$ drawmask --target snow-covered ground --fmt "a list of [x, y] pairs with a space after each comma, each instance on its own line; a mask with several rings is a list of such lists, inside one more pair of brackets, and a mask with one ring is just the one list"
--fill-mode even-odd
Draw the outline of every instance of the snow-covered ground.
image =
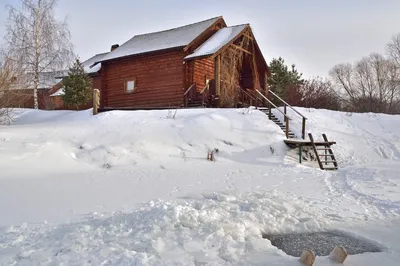
[[[298, 108], [307, 118], [307, 132], [312, 132], [318, 139], [323, 132], [338, 143], [333, 148], [341, 168], [333, 173], [297, 164], [288, 154], [283, 132], [262, 113], [251, 109], [225, 109], [178, 110], [174, 119], [174, 111], [106, 112], [93, 117], [90, 112], [17, 110], [17, 117], [13, 125], [0, 127], [0, 265], [290, 265], [299, 265], [298, 259], [287, 255], [271, 245], [270, 241], [261, 237], [262, 233], [279, 233], [339, 229], [370, 239], [384, 247], [384, 252], [353, 255], [346, 260], [346, 265], [397, 265], [400, 258], [400, 245], [397, 240], [400, 236], [400, 116], [373, 114], [351, 114], [321, 110]], [[292, 130], [299, 134], [301, 122], [293, 112]], [[205, 160], [208, 150], [217, 149], [215, 163]], [[325, 257], [318, 257], [315, 265], [334, 265]]]

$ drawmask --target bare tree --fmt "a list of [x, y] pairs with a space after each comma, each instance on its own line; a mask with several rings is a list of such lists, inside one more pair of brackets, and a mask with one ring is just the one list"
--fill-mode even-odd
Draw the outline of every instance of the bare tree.
[[20, 7], [7, 6], [9, 10], [9, 16], [6, 28], [7, 33], [5, 37], [11, 59], [17, 62], [22, 62], [25, 72], [33, 74], [33, 79], [32, 86], [34, 95], [34, 108], [38, 109], [38, 103], [37, 90], [39, 85], [41, 73], [63, 70], [67, 68], [73, 58], [72, 47], [70, 40], [70, 33], [65, 21], [56, 21], [54, 14], [54, 10], [57, 0], [21, 0]]
[[387, 44], [387, 51], [389, 55], [397, 64], [400, 68], [400, 33], [396, 34], [398, 35], [393, 36], [392, 40]]
[[337, 94], [342, 100], [348, 104], [353, 101], [357, 96], [357, 92], [354, 83], [354, 71], [352, 65], [348, 63], [349, 64], [340, 64], [336, 65], [331, 69], [330, 74], [331, 77], [336, 86], [337, 90], [336, 89]]
[[393, 110], [398, 109], [400, 110], [400, 78], [400, 33], [396, 34], [387, 45], [387, 50], [389, 57], [393, 62], [390, 75], [391, 75], [391, 89], [389, 93], [390, 95], [390, 108], [393, 113]]
[[340, 109], [340, 102], [336, 94], [333, 89], [330, 81], [326, 79], [319, 77], [315, 77], [304, 81], [299, 85], [294, 85], [287, 88], [284, 95], [287, 102], [292, 105], [301, 107], [312, 108], [322, 108], [327, 109], [336, 110]]
[[346, 103], [348, 111], [377, 112], [394, 113], [394, 107], [398, 105], [400, 95], [398, 78], [399, 76], [399, 69], [396, 65], [393, 60], [376, 53], [370, 55], [361, 59], [352, 66], [351, 64], [342, 64], [334, 66], [330, 72], [330, 74], [336, 86], [337, 91], [341, 98]]
[[11, 60], [5, 56], [1, 54], [0, 61], [0, 123], [8, 122], [12, 121], [12, 107], [18, 107], [24, 104], [24, 102], [30, 98], [30, 95], [27, 95], [25, 91], [20, 89], [21, 87], [25, 87], [23, 76], [22, 69], [21, 65]]

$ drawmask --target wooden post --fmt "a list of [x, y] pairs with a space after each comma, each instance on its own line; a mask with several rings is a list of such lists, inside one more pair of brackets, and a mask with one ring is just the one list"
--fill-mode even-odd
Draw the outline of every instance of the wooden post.
[[314, 264], [316, 257], [315, 253], [311, 250], [304, 250], [300, 258], [300, 262], [305, 266], [312, 266]]
[[268, 107], [268, 116], [271, 121], [272, 113], [272, 108], [271, 110], [272, 106], [270, 102], [268, 102], [269, 106]]
[[[284, 108], [284, 114], [287, 115], [287, 107], [285, 103]], [[284, 121], [288, 120], [287, 119], [286, 115], [284, 118]]]
[[186, 94], [184, 96], [184, 107], [188, 107], [188, 98]]
[[289, 118], [288, 120], [285, 116], [286, 120], [286, 137], [289, 138]]
[[343, 247], [342, 246], [338, 246], [333, 249], [329, 256], [331, 260], [332, 260], [336, 263], [341, 264], [343, 264], [346, 259], [348, 255], [348, 254], [347, 250]]
[[220, 102], [221, 88], [221, 55], [218, 55], [215, 60], [215, 79], [216, 93], [216, 97], [220, 98], [218, 102]]
[[305, 133], [306, 119], [307, 118], [303, 117], [302, 124], [302, 139], [305, 139]]
[[93, 115], [97, 115], [98, 113], [98, 111], [100, 103], [100, 91], [98, 89], [94, 89], [93, 92]]
[[299, 162], [301, 165], [302, 161], [302, 146], [300, 143], [299, 148]]

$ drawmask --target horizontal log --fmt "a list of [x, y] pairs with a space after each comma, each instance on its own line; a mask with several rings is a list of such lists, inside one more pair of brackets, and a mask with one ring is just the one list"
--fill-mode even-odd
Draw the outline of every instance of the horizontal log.
[[163, 106], [167, 106], [171, 103], [183, 103], [183, 97], [181, 98], [167, 98], [156, 100], [158, 99], [137, 99], [128, 101], [126, 100], [109, 100], [106, 106], [122, 107], [120, 106], [131, 107], [145, 105], [149, 103], [158, 104], [156, 103], [163, 105]]

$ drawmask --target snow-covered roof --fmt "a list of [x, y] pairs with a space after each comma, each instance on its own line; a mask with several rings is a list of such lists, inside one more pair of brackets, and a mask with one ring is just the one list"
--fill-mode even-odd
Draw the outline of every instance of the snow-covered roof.
[[98, 64], [92, 67], [91, 66], [95, 63], [99, 61], [105, 56], [109, 53], [108, 52], [106, 53], [96, 54], [96, 55], [81, 63], [84, 68], [85, 72], [89, 74], [98, 72], [101, 68], [101, 64]]
[[249, 24], [243, 24], [245, 25], [240, 25], [222, 28], [193, 52], [193, 53], [185, 57], [185, 59], [189, 59], [197, 57], [205, 56], [214, 54], [240, 34]]
[[64, 88], [63, 87], [57, 90], [57, 91], [50, 95], [50, 97], [61, 96], [65, 94], [64, 92]]
[[140, 35], [137, 35], [132, 38], [113, 51], [108, 54], [95, 63], [133, 55], [180, 47], [184, 47], [191, 43], [192, 41], [208, 28], [214, 24], [220, 17], [210, 19], [184, 26], [168, 30], [157, 32]]
[[[63, 80], [59, 77], [64, 75], [64, 71], [54, 71], [50, 72], [45, 72], [39, 73], [39, 79], [38, 88], [39, 90], [50, 89], [61, 81]], [[34, 85], [34, 73], [26, 73], [20, 76], [19, 76], [16, 82], [12, 87], [12, 89], [33, 89]]]
[[[63, 73], [65, 72], [63, 71], [57, 71], [53, 72], [49, 72], [39, 73], [39, 80], [38, 89], [47, 89], [51, 88], [60, 82], [63, 79], [58, 78], [62, 72]], [[33, 85], [33, 79], [31, 82], [32, 82]]]

